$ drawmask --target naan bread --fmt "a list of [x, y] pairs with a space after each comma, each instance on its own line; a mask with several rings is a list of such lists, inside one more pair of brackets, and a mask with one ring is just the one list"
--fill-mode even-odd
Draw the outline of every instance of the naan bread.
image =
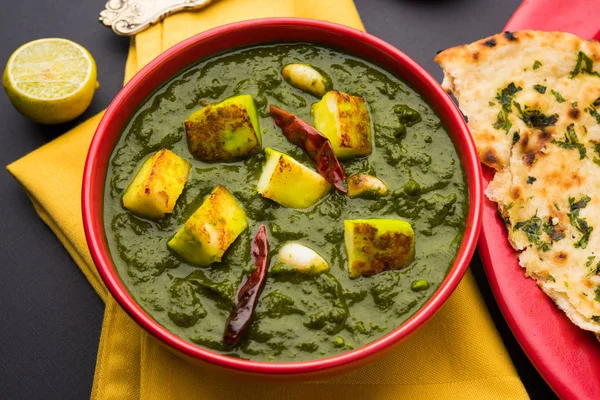
[[577, 326], [600, 335], [600, 43], [581, 39], [573, 35], [559, 32], [520, 31], [515, 33], [506, 32], [469, 44], [445, 50], [435, 58], [446, 74], [442, 86], [458, 99], [460, 108], [466, 116], [482, 162], [498, 171], [486, 191], [487, 196], [496, 203], [507, 227], [509, 242], [519, 253], [520, 264]]

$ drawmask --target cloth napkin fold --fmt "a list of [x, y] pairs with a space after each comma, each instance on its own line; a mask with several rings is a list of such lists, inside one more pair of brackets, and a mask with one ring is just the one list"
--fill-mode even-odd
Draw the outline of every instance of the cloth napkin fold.
[[[242, 382], [238, 379], [210, 373], [185, 361], [167, 350], [132, 321], [108, 293], [97, 273], [88, 250], [83, 231], [80, 202], [82, 173], [88, 147], [100, 118], [99, 114], [60, 137], [10, 165], [8, 169], [21, 184], [29, 196], [37, 212], [56, 234], [106, 305], [91, 399], [206, 399], [225, 398], [240, 399], [346, 398], [385, 399], [412, 398], [519, 399], [528, 397], [487, 311], [470, 272], [465, 277], [444, 307], [423, 327], [396, 349], [374, 362], [345, 374], [323, 380], [299, 383]], [[176, 14], [136, 36], [131, 45], [125, 73], [126, 81], [137, 71], [164, 50], [193, 34], [227, 23], [252, 18], [290, 16], [322, 19], [364, 29], [352, 0], [222, 0], [203, 10]]]

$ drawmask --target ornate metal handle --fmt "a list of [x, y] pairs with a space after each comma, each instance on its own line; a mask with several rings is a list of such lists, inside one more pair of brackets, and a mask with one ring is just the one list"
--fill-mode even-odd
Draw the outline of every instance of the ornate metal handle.
[[203, 8], [207, 6], [215, 0], [109, 0], [106, 5], [106, 9], [101, 12], [99, 18], [100, 22], [109, 27], [118, 35], [127, 36], [132, 36], [172, 14], [179, 11]]

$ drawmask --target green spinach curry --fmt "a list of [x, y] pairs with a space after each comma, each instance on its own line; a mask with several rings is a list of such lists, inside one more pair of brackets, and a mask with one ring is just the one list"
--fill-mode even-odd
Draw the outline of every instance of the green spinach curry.
[[[175, 76], [145, 101], [126, 126], [111, 156], [105, 189], [104, 208], [105, 230], [115, 265], [128, 290], [155, 320], [185, 340], [230, 356], [253, 360], [298, 361], [326, 357], [360, 347], [393, 330], [417, 311], [439, 286], [455, 257], [463, 235], [468, 207], [466, 178], [456, 150], [438, 117], [419, 95], [395, 76], [368, 62], [334, 50], [306, 44], [274, 44], [243, 49], [206, 59]], [[288, 141], [269, 114], [269, 103], [312, 123], [311, 106], [319, 101], [323, 89], [362, 99], [370, 117], [371, 149], [357, 157], [340, 157], [340, 163], [348, 176], [359, 181], [365, 177], [377, 183], [371, 196], [350, 197], [334, 187], [308, 208], [287, 208], [257, 192], [257, 185], [268, 157], [288, 155], [314, 172], [314, 165], [304, 150]], [[206, 162], [191, 154], [184, 124], [193, 112], [242, 94], [253, 97], [263, 143], [251, 142], [253, 153], [246, 157]], [[224, 252], [221, 260], [202, 267], [188, 263], [166, 244], [213, 192], [216, 186], [226, 188], [246, 214], [247, 226]], [[344, 220], [389, 219], [408, 221], [414, 230], [414, 260], [407, 266], [366, 276], [353, 272], [351, 279], [344, 241]], [[170, 214], [159, 213], [159, 218], [141, 218], [124, 208], [124, 193], [145, 159], [164, 148], [179, 156], [190, 175]], [[254, 233], [262, 223], [267, 227], [270, 261], [266, 282], [249, 330], [236, 346], [223, 344], [223, 331], [243, 279], [254, 269], [250, 249]], [[300, 244], [314, 250], [321, 260], [317, 273], [303, 273], [280, 263], [278, 253], [284, 245], [291, 252]], [[294, 63], [312, 66], [307, 76], [316, 71], [328, 80], [312, 90], [301, 90], [302, 84], [289, 79], [290, 71], [281, 68]], [[285, 201], [297, 201], [293, 195]]]

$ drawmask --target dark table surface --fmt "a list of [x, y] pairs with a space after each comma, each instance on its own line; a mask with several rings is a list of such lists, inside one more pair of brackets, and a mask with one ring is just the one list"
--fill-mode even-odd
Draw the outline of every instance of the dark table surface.
[[[89, 397], [91, 389], [104, 306], [75, 264], [48, 227], [38, 218], [26, 195], [13, 178], [4, 169], [0, 174], [0, 213], [2, 220], [0, 232], [0, 262], [2, 266], [0, 277], [0, 397], [12, 399], [77, 399]], [[80, 43], [92, 53], [98, 65], [98, 80], [102, 83], [90, 107], [82, 117], [70, 123], [51, 127], [37, 125], [25, 119], [12, 107], [4, 94], [0, 94], [0, 165], [6, 165], [65, 132], [78, 123], [105, 108], [121, 87], [129, 40], [115, 35], [97, 21], [97, 15], [107, 0], [9, 0], [0, 13], [0, 65], [4, 65], [11, 53], [24, 42], [45, 37], [64, 37]], [[367, 30], [399, 48], [422, 65], [440, 81], [442, 72], [432, 59], [437, 50], [472, 41], [500, 31], [521, 0], [355, 0]], [[490, 312], [531, 398], [553, 398], [552, 392], [530, 363], [516, 342], [499, 311], [485, 277], [479, 258], [476, 254], [471, 266]]]

